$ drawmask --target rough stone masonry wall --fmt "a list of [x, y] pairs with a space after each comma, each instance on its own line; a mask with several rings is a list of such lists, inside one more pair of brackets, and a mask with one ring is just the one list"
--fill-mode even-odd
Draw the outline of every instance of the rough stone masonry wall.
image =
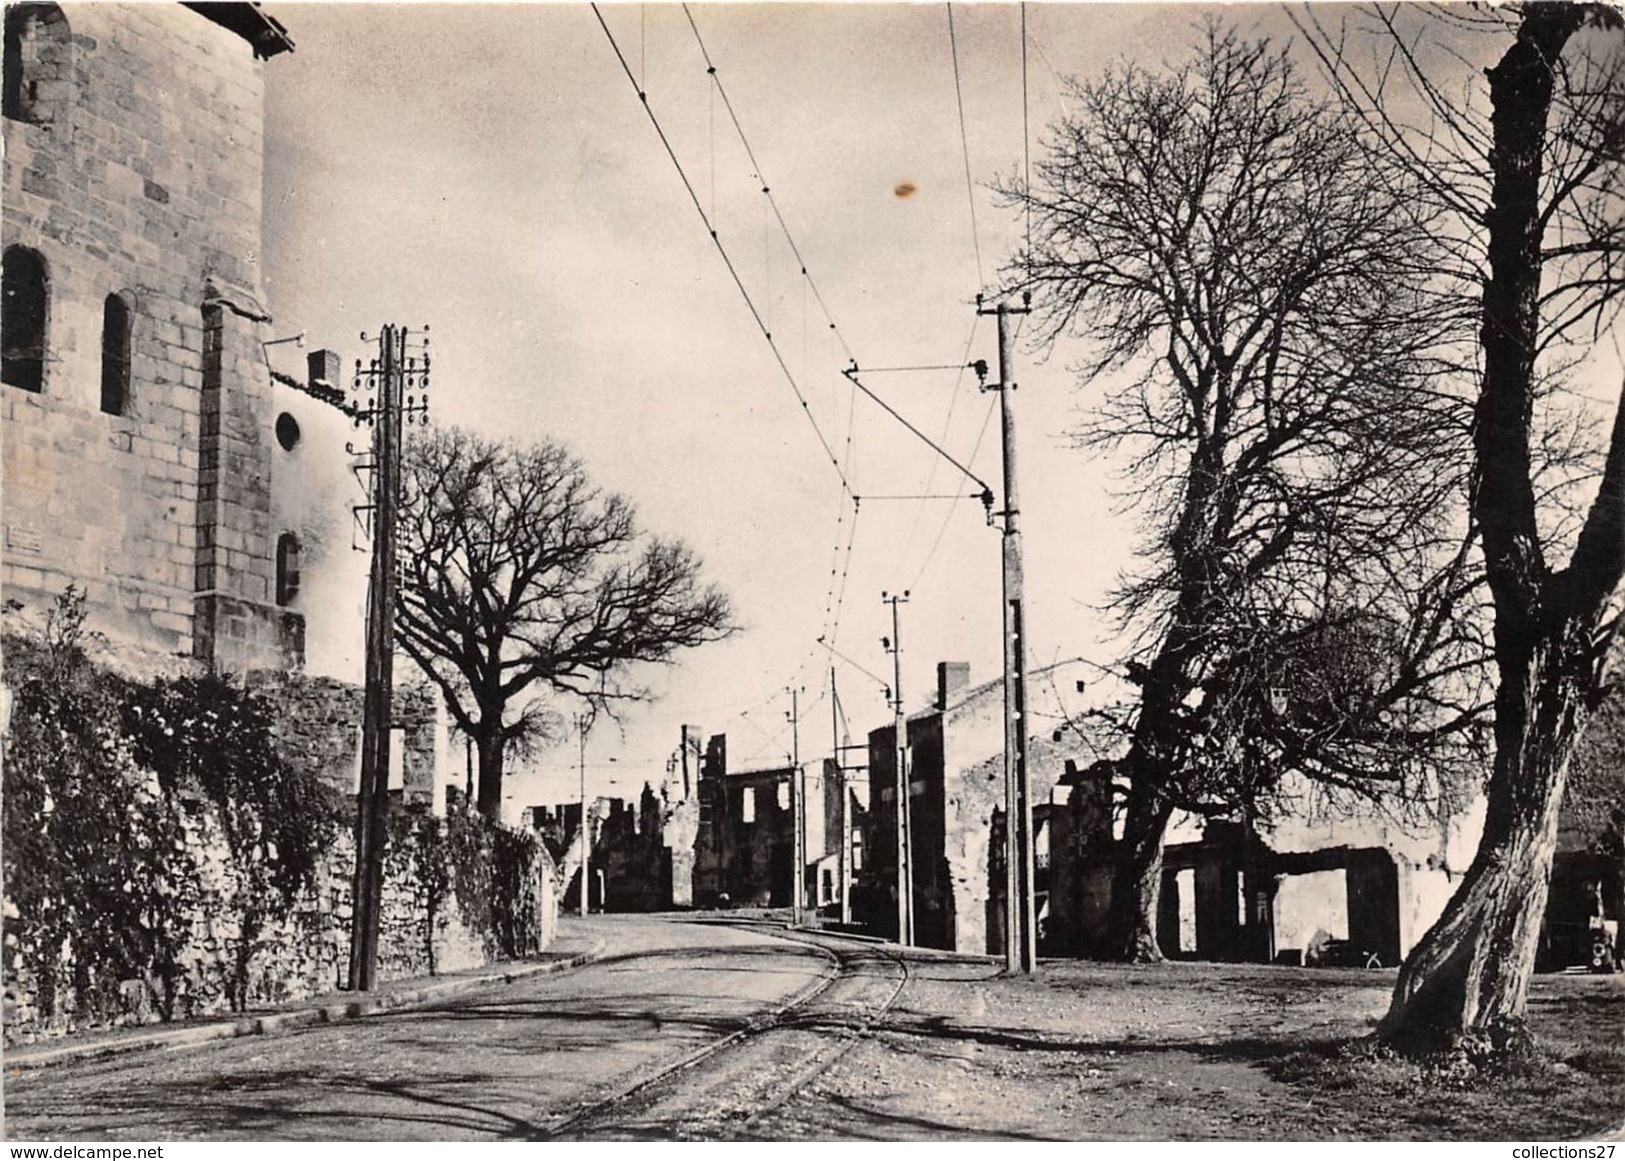
[[[44, 387], [39, 394], [0, 386], [5, 512], [0, 574], [8, 599], [43, 605], [73, 580], [89, 592], [92, 629], [163, 652], [192, 654], [236, 671], [280, 661], [270, 589], [273, 561], [269, 514], [269, 382], [259, 350], [263, 311], [258, 307], [263, 117], [262, 69], [245, 41], [181, 5], [92, 5], [65, 6], [66, 80], [42, 93], [42, 124], [5, 120], [3, 243], [32, 247], [46, 260], [49, 290]], [[131, 386], [125, 415], [104, 415], [99, 408], [102, 311], [106, 296], [126, 292], [133, 306]], [[203, 433], [206, 306], [220, 315], [213, 364], [219, 382], [212, 434]], [[201, 485], [205, 445], [211, 446], [215, 473]]]
[[[249, 687], [276, 705], [276, 741], [279, 754], [290, 764], [315, 774], [342, 794], [355, 794], [360, 730], [363, 716], [364, 688], [335, 679], [272, 670], [256, 672], [249, 677]], [[403, 800], [408, 804], [429, 806], [433, 802], [436, 761], [436, 705], [434, 693], [427, 684], [396, 685], [391, 713], [397, 728], [396, 741], [402, 743]]]
[[[318, 874], [318, 882], [287, 918], [269, 925], [255, 943], [245, 1003], [252, 1006], [295, 1000], [333, 990], [346, 978], [354, 849], [349, 828], [340, 828]], [[388, 846], [379, 950], [379, 979], [389, 979], [458, 970], [488, 962], [497, 954], [492, 933], [465, 920], [465, 901], [477, 915], [485, 900], [456, 898], [454, 874], [450, 896], [432, 908], [417, 845], [401, 840]], [[352, 793], [362, 689], [339, 681], [279, 672], [251, 674], [249, 686], [276, 706], [274, 734], [277, 751], [288, 765], [318, 773], [344, 793]], [[202, 870], [175, 1014], [177, 1018], [229, 1011], [233, 967], [242, 936], [231, 905], [228, 850], [213, 815], [205, 808], [187, 818], [187, 844]], [[396, 721], [404, 723], [404, 804], [424, 807], [430, 803], [435, 756], [435, 709], [433, 692], [421, 684], [396, 689]], [[37, 1009], [33, 982], [9, 965], [5, 975], [5, 1041], [11, 1043], [62, 1033], [75, 1025], [70, 1014], [48, 1022]], [[86, 646], [97, 665], [137, 681], [197, 674], [196, 662], [92, 640]], [[555, 934], [558, 889], [554, 865], [538, 844], [537, 860], [527, 873], [539, 947], [548, 946]], [[128, 1003], [121, 1023], [139, 1024], [159, 1019], [156, 981], [130, 980], [120, 988]], [[37, 627], [23, 638], [8, 635], [4, 648], [10, 655], [39, 639]]]
[[[287, 918], [266, 925], [253, 944], [245, 993], [233, 1000], [235, 967], [243, 935], [230, 899], [229, 855], [213, 815], [202, 813], [188, 819], [188, 844], [200, 854], [200, 901], [192, 917], [192, 936], [182, 956], [173, 1016], [182, 1019], [295, 1001], [336, 990], [347, 978], [354, 846], [349, 834], [339, 835], [319, 870], [317, 883]], [[409, 846], [395, 843], [386, 858], [378, 960], [379, 981], [457, 971], [486, 964], [497, 956], [492, 935], [469, 924], [454, 893], [431, 910], [422, 876]], [[47, 1020], [37, 1007], [33, 982], [26, 974], [8, 970], [5, 983], [5, 1044], [27, 1043], [78, 1028], [71, 1012]], [[134, 1025], [159, 1021], [158, 981], [129, 980], [120, 985], [126, 1009], [116, 1023]], [[530, 876], [541, 918], [540, 944], [544, 947], [554, 938], [557, 887], [551, 861], [542, 853]]]

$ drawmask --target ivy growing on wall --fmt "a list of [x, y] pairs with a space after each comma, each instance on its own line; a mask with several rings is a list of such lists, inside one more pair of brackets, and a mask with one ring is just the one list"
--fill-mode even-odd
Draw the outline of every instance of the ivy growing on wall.
[[391, 816], [385, 855], [407, 880], [416, 884], [421, 893], [424, 911], [419, 926], [422, 953], [430, 975], [438, 971], [436, 938], [452, 888], [452, 877], [448, 862], [448, 844], [439, 819], [427, 814], [398, 814]]
[[471, 930], [490, 939], [497, 956], [516, 959], [539, 950], [543, 942], [544, 918], [539, 912], [534, 886], [539, 874], [553, 874], [551, 862], [534, 833], [509, 830], [473, 812], [454, 812], [447, 820], [445, 843], [450, 885], [458, 901], [462, 920]]
[[247, 1005], [252, 964], [268, 922], [287, 917], [315, 881], [320, 862], [340, 823], [339, 802], [311, 773], [285, 766], [273, 746], [274, 713], [271, 705], [225, 677], [209, 676], [130, 686], [123, 703], [123, 722], [136, 762], [155, 773], [167, 796], [202, 798], [219, 824], [231, 862], [227, 905], [239, 923], [227, 993], [234, 1010]]
[[4, 756], [4, 874], [7, 903], [5, 934], [7, 972], [32, 977], [36, 1004], [47, 1021], [70, 1011], [111, 1018], [130, 1001], [119, 991], [122, 980], [156, 980], [162, 1015], [170, 1017], [196, 893], [197, 874], [176, 804], [138, 764], [120, 728], [118, 708], [123, 684], [88, 665], [82, 649], [83, 596], [71, 586], [53, 609], [44, 642], [8, 639], [5, 653], [15, 701]]
[[71, 1012], [80, 1023], [110, 1021], [141, 999], [121, 991], [124, 981], [153, 981], [162, 1018], [173, 1018], [183, 959], [202, 905], [200, 871], [187, 817], [206, 813], [220, 826], [231, 861], [225, 906], [238, 927], [226, 993], [233, 1009], [246, 1006], [251, 968], [266, 922], [286, 915], [310, 885], [339, 820], [336, 802], [312, 776], [283, 767], [271, 744], [272, 709], [225, 678], [186, 678], [147, 685], [125, 681], [90, 665], [83, 650], [84, 598], [72, 585], [51, 611], [44, 642], [8, 637], [5, 653], [15, 701], [4, 757], [4, 858], [8, 968], [33, 979], [36, 1005], [47, 1022]]
[[549, 860], [534, 832], [493, 827], [491, 912], [494, 931], [500, 953], [506, 957], [517, 958], [539, 951], [542, 943], [542, 918], [538, 911], [538, 900], [534, 888], [537, 860]]
[[[57, 602], [43, 637], [6, 636], [5, 653], [13, 706], [3, 763], [4, 970], [32, 1025], [90, 1025], [150, 1017], [142, 1010], [149, 987], [164, 1021], [191, 1012], [195, 972], [206, 973], [211, 1004], [222, 994], [236, 1011], [266, 995], [272, 962], [287, 950], [290, 918], [313, 939], [328, 939], [331, 916], [316, 905], [336, 875], [348, 887], [348, 868], [332, 866], [331, 849], [350, 823], [354, 802], [278, 756], [275, 706], [225, 677], [190, 677], [137, 684], [98, 669], [84, 656], [84, 596], [71, 587]], [[553, 870], [533, 835], [515, 833], [467, 812], [445, 821], [406, 812], [391, 818], [389, 849], [391, 881], [410, 885], [422, 911], [411, 919], [421, 941], [406, 970], [436, 970], [436, 936], [448, 920], [460, 920], [498, 956], [517, 957], [539, 950], [547, 925], [538, 905], [537, 878]]]

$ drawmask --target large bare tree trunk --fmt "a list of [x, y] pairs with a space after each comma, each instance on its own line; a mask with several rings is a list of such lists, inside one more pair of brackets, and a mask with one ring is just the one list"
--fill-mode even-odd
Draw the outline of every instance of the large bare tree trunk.
[[1193, 688], [1190, 672], [1204, 631], [1215, 611], [1208, 601], [1215, 582], [1211, 545], [1216, 524], [1228, 525], [1231, 514], [1216, 500], [1224, 477], [1219, 443], [1205, 439], [1192, 454], [1185, 499], [1178, 523], [1168, 542], [1179, 579], [1179, 589], [1170, 624], [1154, 658], [1141, 677], [1140, 707], [1125, 765], [1129, 784], [1123, 839], [1115, 845], [1112, 883], [1107, 915], [1106, 952], [1111, 958], [1132, 963], [1155, 963], [1164, 959], [1157, 938], [1158, 905], [1161, 886], [1164, 840], [1173, 805], [1169, 790], [1177, 763], [1186, 760], [1175, 723], [1181, 706]]
[[1601, 485], [1567, 568], [1554, 572], [1545, 557], [1538, 528], [1530, 450], [1536, 352], [1539, 348], [1544, 222], [1540, 204], [1542, 168], [1559, 59], [1566, 42], [1589, 19], [1584, 5], [1530, 4], [1522, 7], [1516, 42], [1488, 73], [1492, 108], [1492, 201], [1486, 216], [1490, 273], [1484, 288], [1481, 335], [1484, 369], [1474, 434], [1479, 483], [1474, 498], [1495, 614], [1496, 756], [1488, 783], [1485, 832], [1462, 886], [1404, 964], [1379, 1036], [1405, 1049], [1459, 1048], [1485, 1063], [1530, 1046], [1524, 1015], [1546, 901], [1568, 763], [1600, 685], [1599, 626], [1625, 569], [1625, 407], [1617, 412]]
[[506, 740], [501, 727], [489, 728], [482, 723], [476, 737], [479, 771], [477, 795], [477, 806], [480, 813], [488, 820], [493, 822], [500, 821], [503, 796], [503, 768], [505, 744]]
[[1523, 1019], [1545, 910], [1567, 767], [1587, 711], [1581, 673], [1575, 672], [1576, 651], [1585, 647], [1572, 631], [1532, 652], [1514, 674], [1505, 671], [1497, 699], [1497, 756], [1489, 787], [1485, 829], [1477, 855], [1455, 897], [1402, 966], [1390, 1009], [1378, 1030], [1385, 1041], [1411, 1051], [1463, 1050], [1482, 1063], [1525, 1053], [1532, 1044]]
[[1172, 808], [1141, 778], [1135, 778], [1131, 785], [1123, 838], [1116, 846], [1108, 912], [1106, 952], [1112, 959], [1135, 963], [1155, 963], [1164, 959], [1157, 939], [1156, 922], [1162, 875], [1164, 837]]
[[[1169, 791], [1175, 763], [1184, 759], [1174, 723], [1180, 705], [1192, 687], [1187, 672], [1195, 634], [1189, 627], [1199, 619], [1192, 611], [1199, 604], [1200, 582], [1187, 583], [1175, 619], [1157, 655], [1143, 675], [1140, 708], [1131, 745], [1123, 763], [1128, 786], [1123, 838], [1113, 845], [1113, 869], [1104, 943], [1105, 956], [1116, 961], [1153, 964], [1164, 959], [1156, 936], [1165, 833], [1175, 805]], [[1199, 511], [1200, 498], [1187, 507], [1186, 524], [1193, 522], [1193, 509]]]

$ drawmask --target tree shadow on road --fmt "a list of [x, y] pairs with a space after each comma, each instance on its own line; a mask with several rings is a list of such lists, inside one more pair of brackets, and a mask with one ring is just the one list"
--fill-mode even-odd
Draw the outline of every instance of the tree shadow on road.
[[[244, 1140], [326, 1139], [344, 1140], [458, 1138], [528, 1139], [541, 1135], [545, 1126], [503, 1112], [478, 1101], [451, 1095], [428, 1083], [368, 1079], [331, 1073], [315, 1075], [304, 1069], [280, 1069], [230, 1076], [204, 1086], [191, 1079], [141, 1086], [122, 1095], [106, 1093], [94, 1114], [77, 1107], [54, 1108], [48, 1103], [34, 1103], [21, 1126], [8, 1117], [8, 1134], [43, 1123], [55, 1136], [107, 1139]], [[468, 1076], [457, 1084], [467, 1089], [496, 1078]], [[352, 1098], [333, 1108], [334, 1096]]]
[[1040, 1134], [999, 1130], [977, 1130], [955, 1123], [889, 1107], [887, 1097], [866, 1101], [825, 1091], [819, 1095], [820, 1112], [814, 1124], [803, 1122], [791, 1131], [781, 1122], [774, 1122], [767, 1130], [740, 1135], [770, 1140], [792, 1135], [795, 1139], [900, 1141], [969, 1140], [1002, 1141], [1040, 1141], [1057, 1139]]

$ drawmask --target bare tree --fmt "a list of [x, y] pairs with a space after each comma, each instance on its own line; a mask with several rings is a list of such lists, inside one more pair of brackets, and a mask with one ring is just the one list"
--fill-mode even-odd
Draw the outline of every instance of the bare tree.
[[[1045, 341], [1071, 331], [1098, 352], [1083, 374], [1110, 382], [1081, 435], [1089, 448], [1131, 456], [1126, 472], [1143, 522], [1139, 569], [1119, 587], [1114, 607], [1139, 635], [1125, 664], [1137, 701], [1122, 723], [1125, 827], [1114, 870], [1105, 955], [1143, 960], [1160, 958], [1154, 926], [1164, 832], [1176, 808], [1214, 813], [1258, 809], [1288, 766], [1350, 792], [1418, 791], [1424, 756], [1462, 737], [1477, 705], [1472, 534], [1464, 515], [1467, 409], [1445, 389], [1453, 369], [1438, 354], [1454, 323], [1430, 294], [1434, 222], [1407, 182], [1381, 179], [1356, 128], [1331, 104], [1311, 100], [1287, 56], [1210, 24], [1205, 42], [1186, 65], [1157, 75], [1132, 66], [1073, 88], [1072, 110], [1054, 128], [1030, 189], [1010, 182], [1003, 192], [1032, 218], [1033, 242], [1009, 264], [1009, 280], [1034, 290]], [[1305, 677], [1327, 653], [1378, 626], [1394, 655], [1312, 698]]]
[[401, 520], [402, 584], [396, 612], [400, 646], [441, 689], [458, 728], [474, 740], [479, 756], [478, 808], [490, 818], [500, 813], [504, 756], [509, 747], [548, 739], [561, 723], [537, 688], [571, 694], [598, 709], [648, 696], [629, 671], [637, 663], [667, 661], [676, 650], [719, 639], [731, 631], [728, 601], [718, 589], [700, 584], [698, 559], [681, 543], [641, 537], [628, 502], [594, 487], [579, 462], [553, 441], [524, 448], [490, 441], [457, 429], [442, 429], [408, 444], [404, 463]]
[[[1475, 408], [1474, 445], [1478, 483], [1473, 495], [1493, 601], [1495, 658], [1494, 757], [1487, 784], [1487, 813], [1481, 845], [1458, 891], [1403, 966], [1380, 1036], [1397, 1045], [1427, 1050], [1450, 1047], [1489, 1061], [1529, 1047], [1524, 1011], [1543, 917], [1569, 760], [1607, 686], [1610, 646], [1619, 632], [1619, 583], [1625, 571], [1625, 407], [1617, 408], [1596, 493], [1567, 534], [1562, 501], [1577, 491], [1543, 486], [1537, 470], [1544, 437], [1540, 385], [1583, 355], [1613, 314], [1625, 273], [1625, 51], [1618, 11], [1596, 4], [1527, 3], [1499, 9], [1371, 10], [1356, 25], [1332, 30], [1309, 15], [1304, 28], [1350, 108], [1382, 139], [1394, 170], [1421, 184], [1435, 206], [1449, 213], [1456, 260], [1441, 270], [1476, 309], [1482, 369]], [[1454, 67], [1487, 43], [1499, 59], [1481, 75]], [[1459, 96], [1447, 75], [1465, 80]]]

